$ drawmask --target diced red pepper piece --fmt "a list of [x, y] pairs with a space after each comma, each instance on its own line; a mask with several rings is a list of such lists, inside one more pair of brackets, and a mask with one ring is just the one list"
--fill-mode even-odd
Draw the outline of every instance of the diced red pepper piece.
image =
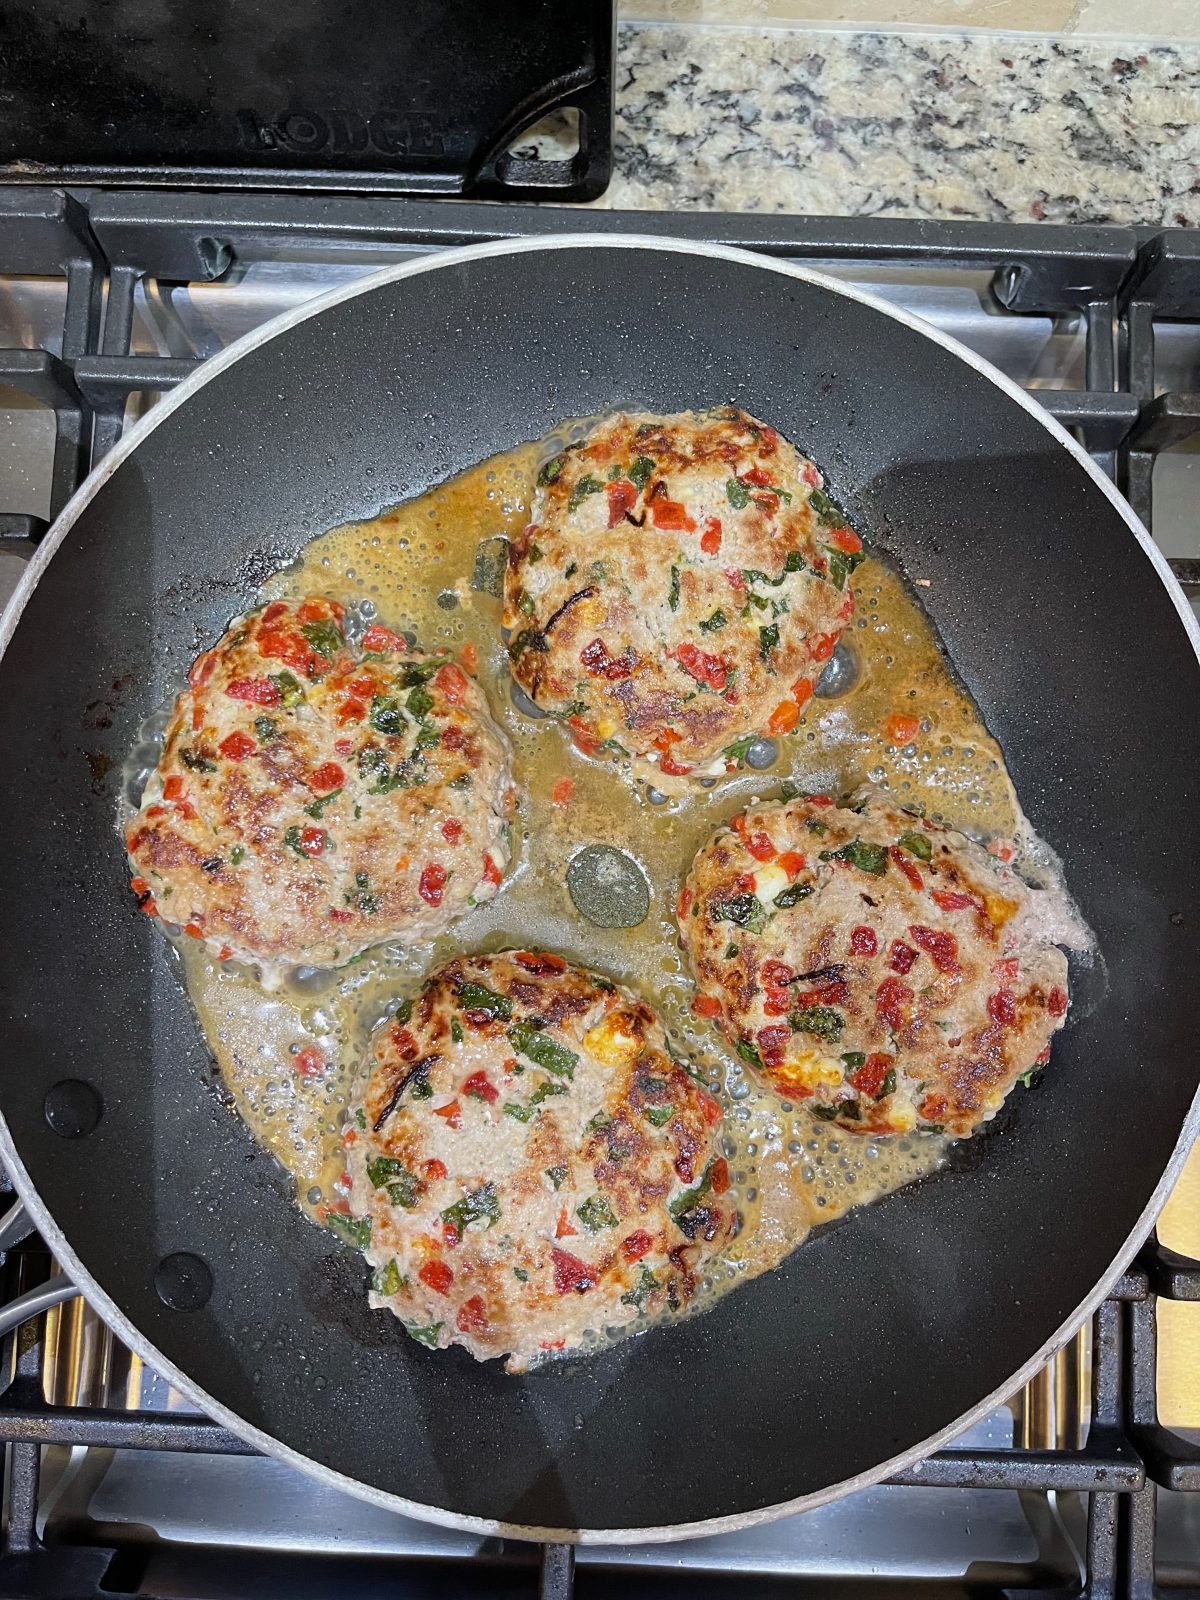
[[434, 1114], [443, 1118], [451, 1129], [457, 1131], [461, 1130], [461, 1104], [458, 1099], [454, 1099], [440, 1107], [433, 1108]]
[[928, 954], [938, 970], [944, 973], [955, 973], [959, 971], [957, 938], [951, 933], [919, 925], [909, 925], [908, 932], [914, 943]]
[[572, 716], [567, 719], [567, 724], [572, 729], [573, 742], [582, 753], [589, 756], [597, 756], [601, 751], [603, 742], [580, 716]]
[[468, 690], [468, 680], [461, 668], [453, 663], [447, 663], [438, 669], [433, 680], [434, 685], [451, 705], [461, 704]]
[[709, 517], [706, 521], [700, 541], [700, 548], [705, 554], [714, 555], [719, 552], [722, 541], [722, 524], [719, 518]]
[[282, 698], [280, 690], [269, 677], [237, 679], [231, 682], [225, 687], [225, 693], [228, 697], [266, 706], [276, 705], [280, 703]]
[[786, 964], [776, 960], [767, 960], [762, 963], [760, 974], [766, 986], [774, 988], [785, 987], [790, 984], [795, 976], [791, 967]]
[[688, 641], [675, 649], [674, 655], [681, 667], [693, 678], [718, 692], [726, 688], [731, 670], [729, 664], [722, 658], [703, 650]]
[[632, 674], [633, 663], [628, 654], [619, 658], [612, 658], [604, 641], [597, 636], [579, 652], [579, 660], [589, 674], [612, 681], [627, 678]]
[[462, 1093], [470, 1097], [479, 1098], [490, 1104], [495, 1104], [499, 1098], [499, 1093], [484, 1071], [480, 1070], [471, 1074], [463, 1083], [461, 1087]]
[[454, 1280], [454, 1273], [445, 1263], [437, 1259], [430, 1259], [418, 1270], [418, 1278], [436, 1293], [447, 1295]]
[[1065, 1015], [1068, 1005], [1068, 996], [1066, 992], [1061, 986], [1055, 985], [1050, 990], [1047, 1001], [1047, 1008], [1052, 1016], [1059, 1017]]
[[809, 654], [816, 661], [825, 661], [833, 655], [839, 635], [835, 634], [816, 634], [809, 638], [808, 643]]
[[440, 907], [448, 874], [446, 869], [441, 863], [426, 864], [421, 873], [418, 886], [418, 892], [421, 898], [432, 907]]
[[693, 532], [696, 526], [695, 521], [689, 516], [683, 503], [657, 496], [650, 504], [651, 520], [654, 526], [665, 531], [680, 531]]
[[651, 1248], [653, 1244], [653, 1237], [644, 1230], [638, 1230], [625, 1238], [621, 1244], [621, 1252], [626, 1262], [633, 1263], [641, 1259]]
[[312, 827], [304, 827], [301, 832], [299, 842], [299, 848], [302, 853], [311, 858], [319, 857], [323, 853], [327, 836], [323, 829]]
[[514, 954], [515, 961], [533, 975], [557, 975], [566, 971], [566, 962], [561, 956], [548, 952], [535, 952], [519, 951]]
[[829, 540], [836, 548], [845, 552], [856, 553], [862, 550], [862, 540], [854, 531], [847, 527], [843, 526], [831, 529], [827, 536]]
[[328, 1059], [322, 1051], [315, 1046], [309, 1046], [300, 1050], [293, 1058], [293, 1068], [300, 1077], [314, 1078], [320, 1075], [328, 1064]]
[[914, 998], [914, 992], [897, 977], [887, 977], [879, 986], [876, 992], [876, 1011], [881, 1020], [891, 1027], [897, 1029], [907, 1025], [907, 1008]]
[[800, 707], [794, 700], [784, 699], [777, 704], [769, 715], [767, 727], [770, 733], [785, 734], [793, 730], [799, 721]]
[[483, 858], [483, 882], [493, 886], [499, 886], [502, 881], [502, 874], [500, 869], [489, 854], [485, 852]]
[[813, 680], [805, 677], [800, 677], [792, 684], [792, 695], [798, 707], [802, 709], [814, 693], [815, 685]]
[[730, 1174], [727, 1160], [723, 1157], [719, 1157], [713, 1162], [710, 1172], [710, 1182], [713, 1193], [719, 1195], [728, 1191], [730, 1184]]
[[459, 1309], [456, 1316], [456, 1326], [460, 1332], [481, 1334], [488, 1332], [489, 1324], [485, 1304], [481, 1296], [475, 1295], [468, 1299]]
[[894, 1057], [881, 1053], [872, 1053], [867, 1058], [862, 1067], [850, 1075], [847, 1081], [862, 1094], [867, 1094], [874, 1098], [878, 1097], [888, 1073], [895, 1065]]
[[362, 638], [362, 648], [367, 653], [385, 653], [391, 651], [407, 651], [407, 642], [403, 637], [380, 623], [371, 623]]
[[163, 798], [171, 803], [183, 798], [184, 786], [182, 777], [176, 773], [167, 777], [163, 785]]
[[866, 925], [858, 925], [851, 929], [850, 940], [850, 950], [854, 955], [873, 956], [877, 953], [878, 945], [877, 936], [874, 929]]
[[924, 887], [924, 880], [912, 857], [900, 847], [894, 846], [888, 848], [892, 860], [915, 890], [922, 891]]
[[793, 879], [806, 867], [806, 859], [804, 855], [795, 851], [788, 851], [779, 856], [776, 863], [787, 874], [789, 879]]
[[784, 1053], [784, 1045], [790, 1040], [792, 1031], [790, 1025], [780, 1024], [759, 1029], [756, 1038], [764, 1066], [771, 1067], [782, 1064]]
[[348, 910], [340, 908], [332, 908], [328, 913], [330, 919], [339, 923], [349, 923], [353, 921], [353, 913]]
[[551, 790], [551, 803], [558, 808], [565, 808], [571, 804], [575, 790], [575, 781], [569, 777], [564, 777], [557, 780]]
[[996, 1022], [1004, 1026], [1011, 1026], [1016, 1023], [1018, 1015], [1015, 995], [1009, 989], [1001, 989], [990, 995], [987, 1000], [988, 1015]]
[[893, 970], [902, 975], [909, 972], [917, 959], [917, 952], [910, 946], [900, 940], [894, 940], [889, 951], [888, 964]]
[[316, 768], [310, 775], [307, 781], [308, 787], [315, 793], [322, 794], [331, 792], [344, 786], [345, 774], [341, 766], [333, 762], [327, 762]]
[[702, 1089], [697, 1089], [696, 1094], [706, 1125], [715, 1126], [721, 1122], [723, 1114], [720, 1104], [716, 1098]]
[[444, 839], [451, 844], [455, 844], [462, 838], [463, 828], [461, 820], [456, 817], [449, 817], [442, 823], [440, 831]]
[[722, 1008], [719, 1001], [715, 997], [699, 994], [693, 998], [691, 1009], [697, 1014], [710, 1019], [720, 1017]]
[[566, 1205], [561, 1206], [555, 1233], [556, 1238], [578, 1234], [578, 1229], [571, 1223]]
[[946, 911], [952, 911], [974, 907], [978, 909], [978, 902], [975, 896], [961, 891], [947, 891], [935, 889], [931, 891], [931, 899], [942, 909]]
[[555, 1293], [562, 1295], [572, 1292], [584, 1293], [595, 1287], [599, 1280], [596, 1269], [568, 1252], [553, 1247], [552, 1254]]
[[623, 520], [627, 512], [631, 511], [638, 498], [639, 491], [633, 483], [625, 478], [609, 483], [606, 487], [608, 506], [608, 528], [612, 529]]
[[426, 1180], [431, 1182], [445, 1179], [449, 1173], [446, 1166], [440, 1159], [432, 1158], [422, 1163], [422, 1173]]

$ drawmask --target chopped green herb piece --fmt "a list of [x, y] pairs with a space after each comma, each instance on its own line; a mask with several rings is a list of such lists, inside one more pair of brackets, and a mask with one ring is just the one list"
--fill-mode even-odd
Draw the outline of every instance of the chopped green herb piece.
[[417, 720], [423, 719], [433, 706], [433, 698], [422, 685], [417, 685], [411, 690], [406, 699], [405, 705], [409, 713]]
[[507, 997], [499, 994], [483, 985], [471, 982], [465, 982], [460, 985], [457, 996], [460, 1007], [464, 1010], [479, 1011], [494, 1019], [509, 1021], [512, 1015], [512, 1001]]
[[541, 630], [530, 628], [520, 630], [510, 643], [509, 650], [510, 659], [517, 660], [526, 650], [531, 649], [541, 653], [549, 653], [549, 644]]
[[469, 790], [473, 785], [473, 781], [472, 774], [468, 772], [462, 774], [449, 782], [448, 788], [461, 791]]
[[841, 1101], [838, 1106], [839, 1113], [848, 1120], [855, 1121], [862, 1121], [861, 1103], [856, 1099]]
[[784, 572], [791, 573], [804, 570], [806, 564], [802, 553], [794, 550], [788, 552], [785, 559]]
[[301, 625], [300, 631], [309, 645], [327, 660], [332, 659], [341, 648], [344, 642], [342, 631], [332, 619], [322, 619]]
[[628, 473], [629, 478], [640, 491], [644, 489], [655, 469], [656, 464], [654, 460], [644, 455], [639, 455], [635, 459]]
[[544, 553], [539, 546], [535, 544], [531, 544], [527, 552], [527, 559], [530, 564], [536, 564], [544, 559]]
[[918, 1123], [917, 1127], [917, 1131], [922, 1133], [939, 1134], [944, 1133], [944, 1125], [933, 1123]]
[[806, 826], [811, 832], [820, 837], [824, 837], [828, 832], [828, 828], [824, 821], [814, 817], [810, 817], [806, 819]]
[[469, 1225], [478, 1221], [486, 1221], [488, 1230], [500, 1219], [500, 1207], [494, 1183], [486, 1182], [441, 1212], [442, 1219], [455, 1225], [461, 1235]]
[[749, 488], [736, 477], [729, 477], [726, 482], [726, 495], [729, 502], [735, 509], [743, 509], [748, 505], [750, 496]]
[[245, 857], [245, 847], [239, 844], [233, 847], [230, 853], [230, 861], [232, 865], [236, 866], [241, 864]]
[[894, 1093], [897, 1086], [897, 1073], [894, 1067], [888, 1070], [875, 1097], [879, 1099]]
[[1019, 1076], [1019, 1081], [1025, 1088], [1031, 1088], [1041, 1075], [1041, 1067], [1035, 1066], [1029, 1069]]
[[815, 487], [809, 490], [809, 503], [820, 518], [825, 521], [838, 522], [842, 521], [842, 515], [838, 507], [824, 490]]
[[414, 747], [419, 751], [431, 748], [439, 744], [441, 739], [441, 732], [429, 722], [425, 722], [419, 727]]
[[669, 1204], [669, 1212], [677, 1221], [688, 1212], [692, 1210], [709, 1191], [711, 1187], [711, 1171], [713, 1162], [709, 1162], [699, 1182]]
[[419, 662], [410, 662], [405, 666], [403, 676], [403, 687], [410, 688], [428, 682], [442, 666], [450, 661], [450, 653], [445, 651]]
[[608, 567], [606, 563], [599, 560], [594, 560], [590, 566], [590, 573], [592, 577], [598, 580], [603, 580], [608, 578]]
[[293, 825], [284, 831], [283, 840], [284, 845], [301, 854], [301, 829], [299, 825]]
[[189, 747], [182, 747], [179, 752], [181, 761], [189, 770], [207, 772], [215, 772], [217, 768], [217, 763], [199, 754], [193, 749]]
[[568, 1092], [566, 1085], [552, 1080], [547, 1079], [537, 1086], [530, 1098], [530, 1104], [535, 1105], [552, 1096], [564, 1094]]
[[376, 1270], [373, 1277], [372, 1286], [375, 1292], [381, 1294], [389, 1296], [396, 1294], [405, 1282], [400, 1272], [396, 1260], [392, 1257], [384, 1268]]
[[305, 807], [307, 814], [318, 820], [322, 817], [324, 810], [344, 792], [339, 788], [315, 800]]
[[546, 486], [556, 481], [561, 474], [567, 458], [564, 454], [558, 454], [551, 458], [543, 465], [538, 474], [537, 480], [538, 486]]
[[255, 729], [257, 737], [264, 743], [269, 742], [277, 736], [277, 726], [273, 719], [266, 716], [260, 716], [255, 719]]
[[462, 1043], [464, 1036], [464, 1031], [461, 1023], [458, 1017], [454, 1016], [451, 1020], [450, 1029], [452, 1041], [456, 1043]]
[[545, 1174], [550, 1180], [556, 1192], [567, 1176], [568, 1169], [566, 1165], [558, 1165], [544, 1170]]
[[568, 512], [573, 512], [577, 510], [584, 499], [593, 494], [600, 492], [603, 488], [603, 483], [591, 474], [584, 474], [577, 482], [568, 499]]
[[411, 1338], [430, 1349], [437, 1349], [441, 1330], [443, 1325], [441, 1321], [425, 1326], [419, 1326], [415, 1322], [403, 1321], [402, 1324]]
[[737, 1054], [745, 1061], [759, 1070], [763, 1070], [763, 1063], [760, 1053], [754, 1044], [746, 1039], [741, 1039], [736, 1042], [734, 1047]]
[[797, 880], [773, 898], [773, 905], [779, 909], [789, 909], [813, 893], [813, 885], [801, 883]]
[[779, 628], [776, 623], [771, 625], [759, 628], [759, 648], [760, 660], [767, 661], [772, 651], [778, 647], [780, 638]]
[[744, 761], [751, 747], [757, 742], [759, 735], [755, 734], [747, 734], [723, 749], [722, 753], [726, 758], [739, 762]]
[[578, 1055], [551, 1039], [529, 1022], [516, 1022], [508, 1030], [508, 1037], [514, 1048], [543, 1069], [556, 1075], [572, 1078], [579, 1059]]
[[292, 673], [286, 670], [276, 674], [269, 674], [269, 679], [276, 687], [280, 695], [282, 705], [286, 708], [292, 707], [304, 699], [304, 692], [300, 683]]
[[817, 1005], [802, 1008], [789, 1014], [788, 1021], [794, 1032], [807, 1032], [833, 1043], [839, 1039], [844, 1025], [844, 1020], [840, 1013], [829, 1007]]
[[833, 1121], [839, 1113], [839, 1109], [837, 1105], [814, 1104], [811, 1109], [815, 1117], [823, 1121]]
[[563, 577], [567, 579], [571, 578], [578, 569], [578, 563], [572, 560], [564, 570]]
[[865, 1064], [866, 1056], [864, 1052], [849, 1052], [841, 1054], [841, 1059], [848, 1072], [855, 1072]]
[[522, 1123], [528, 1123], [537, 1112], [532, 1105], [524, 1106], [511, 1102], [505, 1102], [502, 1108], [505, 1114]]
[[698, 623], [700, 631], [707, 633], [718, 631], [727, 625], [728, 619], [723, 609], [718, 608], [707, 618]]
[[576, 1214], [590, 1232], [598, 1232], [603, 1228], [617, 1226], [618, 1219], [605, 1196], [598, 1194], [590, 1197], [576, 1208]]
[[668, 598], [669, 609], [673, 612], [677, 611], [680, 603], [680, 567], [672, 565], [671, 570], [671, 581]]
[[652, 1106], [644, 1108], [643, 1114], [650, 1123], [657, 1128], [665, 1126], [675, 1114], [675, 1108], [672, 1104], [663, 1106]]
[[392, 1015], [394, 1020], [402, 1025], [407, 1023], [411, 1018], [413, 1006], [412, 998], [405, 998], [397, 1007]]
[[527, 1270], [520, 1267], [512, 1268], [514, 1276], [521, 1282], [524, 1283], [528, 1282], [529, 1274]]
[[736, 957], [739, 952], [739, 946], [732, 942], [728, 944], [724, 953], [724, 959], [728, 960]]
[[714, 921], [729, 921], [754, 933], [761, 933], [766, 926], [766, 910], [754, 894], [742, 894], [716, 903], [710, 902], [710, 911]]
[[[369, 718], [370, 726], [377, 732], [387, 736], [394, 736], [402, 733], [407, 721], [404, 713], [395, 699], [376, 695], [373, 699]], [[369, 754], [365, 749], [360, 756], [360, 769], [364, 758]], [[382, 758], [383, 752], [376, 750], [375, 755]]]
[[822, 862], [840, 860], [872, 875], [881, 875], [886, 871], [888, 858], [886, 846], [856, 838], [835, 851], [822, 851], [818, 857]]
[[847, 579], [865, 558], [863, 551], [847, 552], [829, 547], [826, 547], [829, 558], [829, 573], [830, 579], [838, 590], [844, 590]]
[[928, 836], [921, 832], [910, 830], [902, 834], [898, 842], [900, 846], [919, 859], [924, 862], [930, 862], [932, 853], [932, 847]]
[[325, 1212], [325, 1218], [330, 1228], [350, 1243], [363, 1250], [369, 1246], [371, 1237], [371, 1220], [367, 1218], [353, 1218], [347, 1213], [335, 1211]]
[[635, 1307], [638, 1311], [642, 1311], [648, 1298], [658, 1287], [657, 1279], [643, 1263], [640, 1269], [640, 1275], [634, 1286], [627, 1292], [621, 1296], [621, 1303]]

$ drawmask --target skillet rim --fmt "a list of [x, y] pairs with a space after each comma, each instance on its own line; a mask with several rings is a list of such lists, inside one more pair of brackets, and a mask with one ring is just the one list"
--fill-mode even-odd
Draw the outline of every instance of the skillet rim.
[[[223, 1406], [162, 1354], [133, 1324], [82, 1264], [65, 1235], [42, 1202], [18, 1152], [5, 1118], [0, 1111], [0, 1155], [20, 1198], [47, 1245], [87, 1301], [128, 1346], [208, 1416], [260, 1451], [331, 1487], [385, 1509], [455, 1530], [548, 1543], [609, 1544], [665, 1543], [752, 1528], [804, 1510], [812, 1510], [906, 1470], [956, 1438], [1012, 1396], [1071, 1337], [1104, 1300], [1150, 1232], [1200, 1132], [1199, 1086], [1162, 1176], [1107, 1272], [1043, 1345], [1011, 1377], [936, 1434], [861, 1473], [797, 1498], [721, 1517], [650, 1527], [603, 1529], [550, 1528], [458, 1514], [377, 1489], [302, 1454]], [[720, 244], [629, 233], [602, 234], [582, 232], [555, 237], [500, 240], [443, 251], [382, 268], [280, 314], [210, 358], [127, 432], [78, 488], [36, 550], [0, 619], [0, 658], [5, 653], [27, 602], [50, 560], [86, 506], [154, 429], [216, 376], [252, 351], [338, 304], [405, 278], [478, 259], [544, 250], [600, 248], [661, 251], [719, 259], [804, 281], [888, 316], [948, 351], [1022, 407], [1076, 460], [1126, 523], [1166, 590], [1200, 664], [1200, 623], [1160, 550], [1125, 499], [1077, 441], [1022, 388], [966, 346], [924, 320], [874, 294], [808, 267]]]

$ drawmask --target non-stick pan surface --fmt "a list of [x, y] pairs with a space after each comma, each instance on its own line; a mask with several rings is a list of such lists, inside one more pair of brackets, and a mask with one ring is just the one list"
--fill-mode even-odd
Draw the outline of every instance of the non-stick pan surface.
[[[442, 1520], [655, 1538], [820, 1496], [932, 1444], [1005, 1389], [1091, 1305], [1148, 1222], [1181, 1158], [1197, 1081], [1194, 986], [1200, 963], [1200, 674], [1182, 603], [1133, 519], [1065, 436], [976, 358], [906, 318], [814, 275], [726, 250], [631, 240], [570, 240], [470, 250], [383, 275], [251, 336], [157, 409], [86, 485], [37, 559], [0, 670], [0, 904], [4, 905], [2, 1144], [21, 1191], [83, 1289], [145, 1357], [254, 1442], [372, 1496]], [[954, 661], [1004, 748], [1029, 817], [1055, 850], [1103, 952], [1105, 968], [1074, 972], [1077, 1002], [1044, 1080], [950, 1171], [850, 1217], [704, 1316], [521, 1379], [453, 1351], [427, 1352], [365, 1303], [363, 1265], [290, 1204], [286, 1179], [214, 1092], [213, 1069], [163, 940], [133, 909], [114, 825], [116, 773], [140, 722], [274, 567], [326, 526], [370, 514], [565, 418], [624, 404], [666, 411], [731, 400], [772, 421], [820, 463], [864, 530], [914, 577]], [[212, 1294], [194, 1310], [181, 1294], [160, 1262], [182, 1251], [208, 1264]]]

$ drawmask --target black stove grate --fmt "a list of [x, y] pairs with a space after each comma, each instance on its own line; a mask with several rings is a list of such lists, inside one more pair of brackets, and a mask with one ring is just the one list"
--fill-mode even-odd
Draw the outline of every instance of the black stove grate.
[[[742, 215], [601, 212], [288, 194], [65, 191], [0, 187], [0, 275], [62, 278], [66, 287], [61, 335], [44, 347], [0, 349], [0, 379], [55, 414], [50, 516], [119, 437], [130, 399], [171, 389], [196, 369], [203, 357], [133, 353], [135, 294], [140, 283], [215, 282], [249, 260], [317, 252], [378, 252], [381, 260], [460, 244], [576, 231], [637, 232], [724, 243], [806, 263], [986, 272], [997, 313], [1083, 318], [1085, 388], [1031, 391], [1084, 444], [1152, 527], [1154, 463], [1159, 454], [1200, 432], [1200, 394], [1157, 388], [1155, 322], [1200, 320], [1200, 240], [1186, 232]], [[1086, 1570], [1068, 1592], [1088, 1600], [1139, 1600], [1155, 1593], [1156, 1489], [1200, 1493], [1200, 1448], [1159, 1424], [1156, 1397], [1157, 1300], [1200, 1301], [1200, 1266], [1152, 1240], [1100, 1309], [1094, 1323], [1090, 1425], [1078, 1448], [943, 1450], [893, 1481], [906, 1486], [1082, 1493], [1088, 1497]], [[49, 1444], [230, 1454], [254, 1453], [222, 1427], [194, 1415], [55, 1406], [43, 1398], [44, 1346], [32, 1321], [6, 1340], [0, 1433], [7, 1454], [3, 1526], [0, 1530], [0, 1596], [80, 1596], [142, 1592], [129, 1558], [109, 1548], [41, 1544], [36, 1529], [41, 1448]], [[632, 1588], [651, 1596], [750, 1593], [756, 1578], [646, 1568], [635, 1581], [603, 1569], [577, 1572], [571, 1547], [503, 1545], [493, 1559], [406, 1561], [403, 1574], [374, 1558], [356, 1562], [354, 1577], [328, 1559], [249, 1552], [196, 1552], [187, 1569], [196, 1593], [376, 1594], [533, 1595], [552, 1600]], [[7, 1301], [47, 1276], [50, 1260], [36, 1238], [10, 1250], [2, 1267]], [[48, 526], [42, 518], [0, 510], [0, 538], [10, 550], [31, 553]], [[1200, 560], [1178, 557], [1170, 563], [1189, 592], [1200, 592]], [[903, 1579], [856, 1585], [854, 1594], [916, 1593]], [[1015, 1594], [1013, 1590], [973, 1579], [954, 1592]], [[788, 1594], [818, 1592], [793, 1579]]]

